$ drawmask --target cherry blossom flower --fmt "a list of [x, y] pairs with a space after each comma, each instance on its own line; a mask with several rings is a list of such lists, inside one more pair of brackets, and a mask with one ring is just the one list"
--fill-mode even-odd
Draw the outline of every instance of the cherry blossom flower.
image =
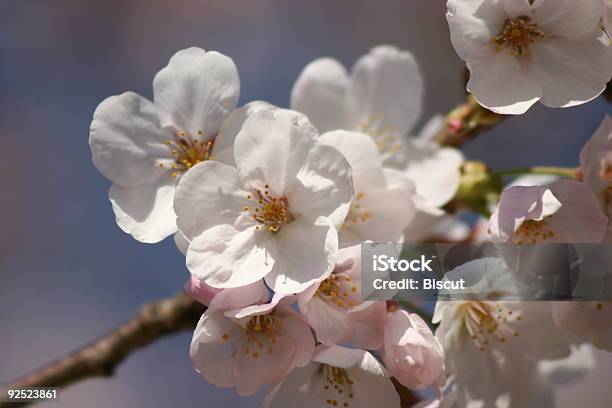
[[514, 186], [507, 189], [502, 193], [499, 205], [490, 219], [490, 231], [493, 242], [512, 242], [518, 245], [542, 243], [565, 243], [569, 242], [592, 243], [601, 242], [606, 231], [608, 220], [602, 213], [596, 198], [587, 186], [582, 183], [572, 180], [561, 179], [544, 186]]
[[109, 195], [119, 227], [139, 241], [151, 243], [160, 241], [177, 230], [173, 202], [176, 185], [181, 176], [198, 163], [208, 160], [225, 148], [231, 148], [232, 140], [220, 132], [222, 122], [236, 106], [239, 95], [239, 80], [236, 68], [231, 59], [216, 52], [207, 52], [198, 48], [189, 48], [178, 52], [171, 58], [167, 66], [158, 73], [153, 81], [154, 103], [132, 92], [108, 98], [99, 105], [94, 114], [89, 140], [95, 166], [102, 174], [113, 182]]
[[403, 230], [407, 227], [414, 215], [413, 197], [415, 192], [414, 184], [402, 172], [391, 169], [383, 169], [381, 157], [374, 143], [371, 138], [363, 134], [340, 130], [325, 133], [319, 137], [318, 141], [322, 144], [336, 148], [343, 154], [352, 168], [353, 183], [355, 195], [348, 214], [339, 234], [339, 240], [342, 247], [358, 244], [367, 240], [377, 242], [403, 242]]
[[452, 43], [460, 57], [466, 62], [471, 74], [467, 88], [483, 106], [502, 114], [522, 114], [538, 101], [549, 107], [569, 107], [585, 103], [597, 97], [604, 89], [612, 74], [612, 52], [601, 39], [600, 21], [602, 16], [603, 5], [601, 0], [449, 0], [447, 4], [447, 19], [450, 27]]
[[383, 365], [373, 356], [364, 350], [339, 347], [318, 346], [311, 364], [305, 367], [293, 370], [285, 380], [273, 388], [264, 399], [261, 408], [317, 408], [324, 407], [355, 408], [388, 407], [400, 407], [400, 399]]
[[339, 251], [334, 269], [320, 282], [316, 283], [297, 296], [300, 311], [314, 331], [318, 342], [328, 345], [339, 345], [350, 343], [354, 346], [365, 349], [377, 349], [382, 345], [386, 314], [386, 307], [385, 302], [361, 301], [361, 253], [360, 246], [356, 245]]
[[393, 306], [387, 315], [387, 321], [384, 334], [384, 346], [382, 350], [383, 362], [392, 375], [405, 386], [411, 389], [422, 389], [434, 384], [443, 373], [444, 367], [444, 355], [442, 347], [422, 318], [417, 315]]
[[291, 96], [291, 108], [306, 114], [322, 133], [333, 130], [346, 130], [369, 134], [375, 142], [385, 160], [401, 149], [401, 140], [413, 127], [420, 115], [424, 88], [422, 76], [414, 57], [409, 53], [390, 46], [378, 46], [357, 61], [353, 67], [350, 75], [338, 61], [330, 58], [317, 59], [305, 67], [294, 85]]
[[316, 130], [298, 114], [287, 111], [280, 112], [265, 110], [251, 114], [244, 123], [235, 141], [234, 156], [237, 168], [213, 161], [207, 161], [196, 166], [183, 177], [178, 185], [174, 205], [180, 230], [190, 242], [187, 252], [187, 265], [192, 274], [211, 286], [219, 288], [239, 287], [255, 282], [265, 277], [266, 282], [276, 293], [299, 293], [331, 271], [338, 251], [338, 230], [343, 224], [353, 196], [350, 165], [336, 149], [315, 143]]
[[[508, 301], [514, 292], [513, 286], [518, 285], [515, 279], [496, 279], [500, 277], [512, 278], [502, 261], [486, 258], [471, 261], [448, 273], [463, 276], [470, 285], [470, 293], [479, 293], [481, 287], [487, 286], [488, 297], [453, 301], [437, 301], [433, 322], [439, 324], [435, 334], [445, 350], [447, 375], [452, 378], [457, 388], [459, 406], [479, 402], [482, 406], [503, 407], [550, 406], [550, 383], [540, 370], [540, 363], [546, 361], [550, 362], [565, 359], [574, 351], [572, 347], [581, 341], [567, 330], [556, 327], [553, 321], [549, 301]], [[495, 382], [483, 382], [481, 378], [495, 378]]]
[[[294, 297], [275, 296], [270, 303], [253, 305], [238, 309], [229, 310], [221, 308], [209, 309], [201, 318], [194, 333], [191, 345], [190, 354], [194, 367], [208, 382], [221, 387], [237, 387], [237, 393], [243, 396], [253, 394], [263, 385], [279, 382], [295, 367], [302, 367], [310, 363], [314, 350], [314, 339], [308, 326], [298, 313], [291, 308]], [[215, 300], [227, 291], [223, 291]]]

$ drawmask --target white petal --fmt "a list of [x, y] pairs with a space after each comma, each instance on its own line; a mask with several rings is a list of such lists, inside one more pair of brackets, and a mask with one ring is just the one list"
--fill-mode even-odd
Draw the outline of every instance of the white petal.
[[346, 123], [344, 115], [344, 99], [346, 92], [348, 80], [346, 69], [336, 60], [329, 58], [321, 58], [310, 63], [303, 70], [295, 83], [291, 93], [291, 108], [306, 114], [315, 126], [322, 132], [337, 129], [346, 128]]
[[175, 192], [175, 180], [168, 176], [168, 177], [159, 181], [132, 188], [123, 187], [113, 184], [109, 192], [109, 197], [116, 216], [117, 223], [122, 230], [133, 236], [136, 240], [147, 243], [153, 243], [158, 242], [177, 231], [176, 216], [172, 206]]
[[208, 306], [208, 310], [231, 310], [245, 308], [250, 305], [263, 303], [267, 301], [268, 297], [268, 290], [262, 280], [259, 280], [254, 283], [249, 285], [233, 288], [222, 289], [210, 302]]
[[255, 113], [248, 117], [236, 139], [234, 149], [234, 157], [241, 176], [248, 184], [262, 189], [264, 184], [269, 184], [271, 195], [284, 195], [287, 185], [292, 182], [303, 165], [310, 150], [314, 145], [314, 139], [316, 132], [310, 124], [303, 122], [303, 116], [292, 111], [276, 112], [263, 110]]
[[491, 48], [492, 39], [499, 34], [507, 17], [503, 4], [503, 0], [448, 0], [447, 5], [447, 12], [446, 16], [448, 21], [451, 34], [452, 43], [457, 53], [464, 61], [476, 57], [482, 56], [483, 51]]
[[481, 57], [466, 62], [470, 72], [470, 79], [467, 86], [468, 91], [473, 93], [481, 105], [497, 113], [510, 115], [523, 114], [542, 96], [542, 88], [528, 64], [518, 58], [503, 50], [498, 53], [492, 50]]
[[158, 73], [153, 81], [154, 99], [162, 125], [177, 131], [185, 131], [195, 135], [199, 130], [203, 132], [205, 136], [212, 136], [216, 135], [224, 118], [236, 107], [239, 95], [240, 84], [236, 67], [231, 59], [217, 52], [206, 52], [200, 48], [192, 47], [178, 52], [171, 58], [167, 66]]
[[276, 237], [278, 257], [273, 269], [266, 277], [266, 283], [277, 293], [284, 294], [299, 293], [328, 273], [333, 268], [338, 249], [338, 241], [336, 229], [330, 220], [324, 217], [320, 217], [315, 220], [300, 218], [284, 226], [278, 233]]
[[328, 217], [338, 229], [345, 220], [353, 194], [353, 186], [350, 166], [340, 152], [334, 148], [317, 144], [310, 152], [303, 166], [289, 187], [287, 193], [290, 209], [293, 214], [312, 219], [322, 216]]
[[[222, 387], [232, 387], [235, 383], [232, 367], [232, 359], [234, 351], [232, 344], [242, 333], [240, 332], [241, 328], [235, 324], [229, 319], [225, 318], [222, 313], [205, 313], [200, 319], [194, 332], [190, 348], [190, 354], [195, 370], [201, 374], [205, 379], [214, 385]], [[228, 342], [223, 339], [224, 333], [230, 336]]]
[[177, 186], [174, 207], [178, 217], [177, 222], [181, 231], [187, 239], [191, 240], [205, 230], [214, 226], [222, 224], [234, 225], [244, 211], [244, 207], [253, 203], [247, 199], [248, 192], [241, 188], [241, 182], [238, 176], [238, 171], [233, 167], [214, 161], [205, 161], [193, 167], [183, 176]]
[[582, 0], [578, 2], [574, 0], [539, 0], [533, 11], [536, 21], [540, 29], [549, 37], [561, 37], [567, 39], [576, 39], [584, 36], [598, 26], [603, 12], [603, 0]]
[[422, 107], [424, 88], [423, 79], [416, 61], [410, 53], [391, 46], [379, 46], [372, 49], [369, 53], [358, 60], [353, 68], [347, 95], [347, 114], [353, 124], [379, 117], [385, 127], [392, 127], [401, 135], [406, 134], [414, 125], [420, 116]]
[[303, 318], [290, 308], [283, 308], [283, 334], [293, 339], [293, 340], [296, 345], [296, 353], [294, 357], [293, 365], [296, 367], [301, 367], [305, 366], [311, 361], [315, 348], [315, 341], [310, 328]]
[[[356, 186], [356, 195], [363, 193], [362, 198], [356, 202], [360, 205], [359, 209], [352, 208], [339, 234], [341, 247], [358, 244], [367, 240], [375, 242], [398, 242], [403, 240], [403, 231], [410, 223], [415, 213], [415, 205], [413, 199], [415, 191], [414, 183], [401, 172], [390, 169], [384, 169], [385, 184], [360, 186]], [[363, 212], [367, 212], [369, 216], [363, 216]]]
[[234, 154], [234, 145], [235, 139], [240, 131], [245, 120], [254, 113], [263, 110], [275, 111], [280, 109], [273, 105], [263, 101], [253, 101], [231, 112], [223, 122], [213, 145], [213, 159], [235, 167]]
[[424, 142], [416, 140], [407, 140], [405, 153], [407, 163], [405, 173], [415, 184], [417, 194], [425, 199], [423, 205], [427, 207], [441, 207], [453, 198], [459, 187], [461, 174], [460, 168], [465, 159], [459, 150], [452, 148], [441, 148], [430, 142]]
[[154, 105], [146, 99], [134, 93], [126, 93], [116, 96], [112, 96], [103, 101], [96, 109], [91, 126], [89, 142], [92, 152], [94, 165], [103, 175], [115, 183], [125, 187], [132, 187], [148, 183], [162, 176], [166, 172], [158, 167], [158, 159], [171, 159], [171, 152], [164, 143], [168, 136], [160, 127], [157, 118]]
[[360, 188], [356, 186], [373, 185], [383, 185], [385, 181], [382, 169], [382, 158], [372, 138], [364, 134], [342, 130], [337, 130], [320, 135], [318, 139], [319, 143], [336, 148], [345, 157], [352, 169], [353, 184], [358, 189]]
[[243, 230], [239, 230], [230, 225], [220, 225], [209, 229], [192, 240], [187, 253], [187, 266], [192, 274], [212, 287], [223, 288], [228, 288], [244, 286], [255, 282], [267, 275], [274, 266], [277, 256], [276, 246], [271, 234], [264, 231], [259, 231], [253, 226]]
[[612, 74], [612, 49], [593, 36], [581, 41], [570, 41], [558, 38], [553, 38], [531, 44], [531, 51], [534, 64], [534, 73], [542, 87], [543, 91], [541, 102], [550, 107], [569, 107], [585, 103], [599, 96], [603, 91]]

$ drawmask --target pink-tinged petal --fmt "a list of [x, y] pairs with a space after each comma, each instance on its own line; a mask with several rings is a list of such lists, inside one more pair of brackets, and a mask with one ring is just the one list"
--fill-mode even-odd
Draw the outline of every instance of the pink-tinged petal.
[[300, 293], [330, 271], [333, 267], [338, 249], [338, 238], [336, 229], [330, 220], [324, 217], [320, 217], [315, 220], [300, 218], [284, 226], [276, 236], [275, 265], [265, 279], [267, 284], [276, 292], [282, 294]]
[[539, 0], [533, 9], [533, 13], [540, 29], [549, 37], [557, 37], [567, 39], [574, 39], [583, 37], [593, 31], [598, 26], [603, 13], [603, 4], [602, 0], [582, 0], [578, 2], [574, 0]]
[[318, 138], [318, 142], [324, 145], [330, 146], [336, 149], [345, 157], [352, 169], [353, 186], [377, 185], [379, 186], [385, 183], [383, 172], [382, 158], [372, 138], [364, 134], [342, 130], [337, 130], [323, 134]]
[[244, 123], [247, 118], [254, 113], [264, 110], [273, 111], [281, 110], [273, 105], [263, 101], [254, 101], [232, 111], [222, 123], [218, 134], [215, 139], [212, 152], [214, 160], [218, 161], [231, 166], [235, 166], [234, 153], [234, 142]]
[[281, 381], [287, 374], [292, 367], [292, 363], [296, 352], [296, 345], [291, 338], [280, 336], [276, 340], [271, 349], [256, 348], [248, 353], [244, 352], [238, 352], [235, 358], [234, 368], [233, 372], [236, 379], [237, 389], [238, 394], [242, 396], [250, 395], [258, 391], [261, 386], [268, 384], [272, 384]]
[[568, 242], [597, 243], [602, 241], [607, 229], [608, 219], [601, 211], [597, 198], [585, 184], [572, 180], [562, 179], [550, 184], [550, 188], [554, 195], [562, 204], [561, 208], [555, 215], [550, 218], [550, 228], [555, 231], [556, 235], [553, 242]]
[[441, 346], [425, 322], [418, 316], [402, 310], [398, 310], [389, 313], [385, 330], [385, 336], [383, 354], [383, 360], [391, 373], [405, 386], [412, 389], [421, 389], [427, 387], [435, 382], [444, 371], [444, 354]]
[[187, 239], [192, 240], [207, 229], [219, 225], [234, 225], [244, 211], [244, 207], [253, 203], [247, 198], [248, 192], [243, 189], [236, 168], [214, 161], [206, 161], [195, 166], [182, 177], [177, 187], [174, 206], [177, 216], [177, 222], [181, 231]]
[[186, 131], [193, 135], [200, 131], [207, 137], [212, 137], [217, 134], [224, 118], [236, 107], [239, 95], [240, 84], [236, 67], [231, 59], [217, 52], [206, 52], [200, 48], [192, 47], [178, 52], [171, 58], [167, 66], [158, 73], [153, 81], [154, 99], [162, 125], [175, 131]]
[[315, 348], [315, 341], [310, 328], [303, 318], [290, 308], [279, 308], [279, 314], [283, 320], [282, 335], [291, 338], [296, 345], [296, 353], [293, 360], [293, 365], [296, 367], [301, 367], [305, 366], [311, 361]]
[[149, 183], [166, 175], [166, 171], [158, 167], [161, 159], [167, 160], [171, 158], [171, 152], [164, 143], [168, 136], [160, 127], [157, 118], [154, 105], [146, 99], [134, 93], [126, 93], [109, 97], [100, 104], [95, 111], [90, 131], [89, 143], [91, 148], [94, 165], [106, 178], [123, 187], [133, 187]]
[[275, 111], [262, 110], [254, 113], [247, 118], [236, 138], [234, 146], [234, 157], [242, 179], [251, 187], [262, 189], [267, 184], [272, 195], [282, 195], [286, 190], [288, 185], [293, 182], [299, 171], [303, 166], [310, 151], [314, 147], [317, 131], [310, 123], [304, 121], [304, 116], [296, 112], [283, 110]]
[[353, 346], [369, 350], [377, 349], [383, 344], [383, 337], [386, 318], [386, 306], [385, 302], [379, 301], [377, 302], [366, 302], [359, 306], [349, 312], [351, 321], [353, 326], [353, 333], [350, 341]]
[[512, 239], [513, 235], [525, 221], [530, 219], [540, 221], [555, 214], [563, 205], [548, 187], [532, 186], [514, 186], [505, 190], [502, 194], [498, 207], [493, 214], [490, 221], [490, 229], [492, 238], [497, 241], [506, 241]]
[[353, 332], [353, 326], [348, 311], [343, 311], [326, 303], [315, 295], [307, 304], [300, 304], [300, 310], [308, 322], [315, 332], [318, 342], [327, 345], [338, 345], [350, 342]]
[[184, 286], [184, 291], [193, 298], [203, 304], [208, 306], [216, 295], [222, 291], [222, 289], [214, 288], [207, 285], [203, 282], [195, 277], [191, 276], [187, 281]]
[[329, 58], [320, 58], [307, 65], [301, 73], [294, 85], [291, 94], [291, 108], [306, 114], [315, 126], [322, 132], [338, 129], [346, 128], [346, 120], [344, 116], [344, 102], [347, 88], [348, 76], [345, 68], [336, 60]]
[[583, 339], [592, 343], [597, 347], [610, 351], [612, 351], [612, 319], [610, 316], [610, 311], [612, 307], [612, 302], [608, 301], [597, 302], [595, 301], [568, 301], [562, 302], [551, 302], [552, 316], [556, 326], [569, 330]]
[[267, 301], [269, 294], [267, 289], [262, 280], [256, 282], [245, 286], [233, 288], [229, 288], [221, 290], [208, 286], [203, 283], [201, 285], [209, 291], [217, 291], [209, 306], [209, 310], [228, 310], [244, 308], [250, 305], [263, 303]]
[[339, 229], [346, 217], [354, 193], [350, 165], [338, 150], [331, 147], [318, 144], [311, 149], [304, 165], [288, 187], [287, 195], [291, 212], [296, 216], [304, 217], [312, 220], [320, 216], [327, 217]]
[[503, 0], [448, 0], [446, 17], [448, 21], [450, 30], [452, 43], [457, 53], [464, 61], [472, 58], [482, 56], [484, 50], [491, 49], [491, 43], [493, 38], [498, 35], [507, 17], [503, 4]]
[[542, 95], [541, 102], [545, 105], [551, 107], [569, 107], [579, 105], [592, 100], [603, 92], [612, 75], [612, 51], [595, 36], [578, 41], [570, 41], [559, 38], [551, 38], [544, 41], [539, 41], [531, 45], [531, 55], [533, 59], [534, 74], [542, 88]]
[[607, 114], [602, 123], [590, 140], [585, 144], [580, 153], [580, 161], [582, 177], [582, 181], [586, 184], [598, 195], [602, 193], [608, 188], [609, 182], [612, 177], [612, 118]]
[[239, 341], [242, 329], [227, 319], [223, 317], [222, 313], [211, 313], [207, 312], [201, 318], [194, 332], [190, 348], [190, 356], [195, 370], [201, 374], [206, 380], [214, 385], [222, 387], [231, 387], [235, 385], [232, 362], [234, 353], [234, 342]]
[[278, 252], [272, 234], [256, 230], [254, 226], [243, 230], [239, 230], [230, 225], [220, 225], [209, 229], [192, 240], [187, 253], [187, 266], [192, 274], [211, 286], [219, 288], [227, 288], [244, 286], [260, 280], [272, 270], [278, 258]]
[[467, 87], [468, 91], [474, 94], [479, 103], [485, 107], [499, 114], [516, 115], [524, 113], [542, 97], [542, 87], [533, 71], [531, 64], [527, 64], [514, 56], [509, 52], [496, 52], [492, 50], [481, 57], [467, 61], [467, 65], [471, 75]]
[[286, 307], [288, 307], [295, 302], [295, 297], [290, 295], [289, 296], [285, 295], [274, 294], [273, 298], [268, 303], [252, 304], [244, 307], [240, 309], [230, 310], [225, 313], [226, 316], [233, 319], [244, 327], [247, 324], [251, 317], [268, 314], [271, 312], [281, 303]]
[[406, 134], [414, 125], [420, 116], [423, 101], [424, 85], [422, 76], [416, 60], [409, 52], [400, 50], [392, 46], [385, 45], [373, 48], [368, 54], [360, 58], [355, 64], [353, 68], [346, 98], [347, 115], [353, 127], [364, 121], [369, 121], [380, 117], [381, 125], [386, 128], [392, 128], [402, 135]]
[[164, 179], [132, 188], [122, 187], [114, 183], [109, 192], [109, 196], [116, 218], [117, 223], [123, 231], [133, 236], [136, 240], [147, 243], [156, 243], [177, 231], [176, 216], [173, 207], [173, 203], [175, 192], [175, 180], [169, 177]]

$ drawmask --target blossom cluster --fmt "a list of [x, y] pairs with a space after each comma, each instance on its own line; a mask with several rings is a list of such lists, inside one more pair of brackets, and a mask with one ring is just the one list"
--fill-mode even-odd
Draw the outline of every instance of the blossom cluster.
[[[438, 397], [422, 406], [469, 407], [549, 406], [550, 385], [560, 368], [581, 372], [591, 364], [588, 343], [612, 351], [612, 302], [583, 302], [439, 301], [431, 323], [393, 302], [362, 300], [360, 243], [369, 242], [416, 242], [431, 239], [490, 241], [520, 246], [542, 242], [609, 242], [612, 201], [612, 122], [609, 117], [580, 153], [580, 168], [574, 179], [520, 181], [503, 191], [489, 221], [488, 232], [473, 233], [448, 210], [461, 185], [468, 165], [459, 149], [439, 145], [432, 137], [444, 123], [435, 117], [414, 137], [424, 95], [423, 76], [413, 55], [392, 46], [378, 46], [359, 59], [350, 71], [330, 57], [308, 63], [293, 86], [289, 108], [255, 100], [238, 107], [240, 88], [238, 71], [232, 59], [218, 52], [192, 48], [177, 52], [153, 80], [153, 101], [130, 92], [108, 98], [97, 107], [89, 133], [94, 166], [113, 183], [108, 195], [119, 227], [140, 242], [156, 243], [172, 235], [191, 275], [184, 290], [207, 307], [194, 332], [189, 353], [196, 371], [217, 387], [233, 387], [243, 397], [267, 388], [262, 407], [400, 407], [399, 387], [418, 390], [433, 386]], [[608, 36], [609, 2], [561, 0], [449, 0], [447, 16], [455, 48], [472, 73], [468, 88], [482, 105], [498, 113], [522, 114], [538, 100], [550, 107], [566, 107], [590, 101], [602, 92], [612, 73], [612, 54]], [[460, 266], [456, 272], [466, 274], [487, 269], [492, 261], [483, 259]]]

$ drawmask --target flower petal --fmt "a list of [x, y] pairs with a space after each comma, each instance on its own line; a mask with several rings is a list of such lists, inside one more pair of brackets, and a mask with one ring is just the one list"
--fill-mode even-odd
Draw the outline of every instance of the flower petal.
[[175, 180], [169, 177], [133, 188], [128, 188], [113, 184], [109, 192], [109, 197], [116, 216], [117, 223], [123, 231], [130, 234], [138, 241], [148, 243], [156, 243], [177, 231], [176, 216], [172, 206], [175, 192]]
[[154, 105], [146, 99], [134, 93], [126, 93], [110, 97], [103, 101], [96, 109], [91, 126], [89, 142], [91, 148], [94, 165], [104, 176], [115, 183], [125, 187], [133, 187], [151, 182], [162, 176], [165, 172], [158, 167], [160, 159], [171, 159], [171, 152], [164, 143], [168, 136], [160, 127], [157, 118]]
[[523, 114], [542, 97], [542, 87], [532, 71], [531, 64], [526, 64], [508, 52], [496, 52], [492, 50], [481, 57], [467, 61], [467, 65], [471, 75], [467, 87], [468, 91], [474, 94], [479, 103], [485, 107], [497, 113], [512, 115]]
[[277, 233], [276, 240], [278, 247], [274, 267], [266, 277], [266, 283], [276, 292], [282, 294], [299, 293], [331, 271], [338, 251], [338, 240], [336, 230], [330, 219], [324, 217], [320, 217], [315, 220], [300, 218], [286, 225]]
[[347, 128], [344, 113], [344, 100], [346, 93], [348, 81], [348, 75], [345, 68], [336, 60], [329, 58], [321, 58], [312, 62], [305, 67], [296, 81], [291, 92], [291, 108], [306, 114], [312, 122], [321, 132], [343, 128]]
[[491, 42], [494, 37], [498, 35], [502, 28], [507, 17], [503, 4], [503, 0], [448, 0], [447, 5], [447, 12], [446, 16], [448, 21], [450, 30], [452, 43], [460, 58], [465, 61], [472, 58], [482, 56], [484, 50], [491, 49]]
[[533, 9], [533, 13], [540, 29], [549, 37], [560, 37], [566, 39], [574, 39], [583, 37], [592, 31], [598, 26], [603, 13], [603, 0], [582, 0], [578, 2], [574, 0], [539, 0]]
[[247, 198], [248, 192], [242, 189], [241, 182], [238, 176], [238, 171], [233, 167], [214, 161], [205, 161], [193, 167], [182, 177], [177, 187], [174, 207], [177, 214], [177, 222], [182, 233], [189, 241], [207, 229], [217, 225], [224, 224], [234, 225], [244, 211], [244, 207], [252, 204]]
[[231, 112], [223, 122], [213, 145], [213, 159], [228, 165], [235, 166], [234, 155], [234, 142], [244, 123], [247, 118], [254, 113], [264, 110], [276, 111], [281, 109], [273, 105], [263, 101], [253, 101]]
[[353, 197], [352, 168], [339, 151], [329, 146], [316, 145], [310, 152], [303, 167], [302, 167], [290, 186], [287, 192], [290, 208], [293, 214], [312, 219], [321, 216], [328, 217], [338, 229], [344, 221]]
[[413, 127], [420, 116], [423, 100], [424, 82], [415, 58], [409, 52], [403, 51], [391, 46], [379, 46], [372, 49], [369, 53], [358, 60], [353, 68], [347, 95], [347, 115], [351, 123], [355, 125], [363, 121], [369, 121], [377, 117], [381, 118], [383, 126], [394, 128], [400, 135], [404, 135]]
[[171, 58], [167, 66], [158, 73], [153, 81], [154, 98], [161, 124], [176, 131], [186, 131], [194, 134], [199, 131], [203, 132], [205, 136], [213, 136], [217, 134], [223, 120], [236, 106], [238, 101], [240, 84], [236, 67], [231, 59], [217, 52], [206, 52], [200, 48], [192, 47], [178, 52]]
[[244, 286], [255, 282], [261, 279], [269, 273], [275, 265], [277, 257], [276, 245], [270, 233], [258, 231], [253, 226], [241, 231], [228, 224], [212, 227], [193, 239], [187, 253], [187, 266], [192, 274], [209, 285], [218, 288], [228, 288]]
[[372, 138], [364, 134], [342, 130], [337, 130], [323, 134], [318, 138], [318, 142], [324, 145], [333, 147], [339, 151], [345, 157], [352, 169], [353, 186], [376, 185], [380, 186], [385, 183], [382, 168], [382, 158]]
[[544, 41], [539, 41], [531, 45], [534, 70], [534, 74], [543, 89], [541, 101], [544, 105], [551, 107], [569, 107], [579, 105], [592, 100], [603, 92], [612, 74], [612, 50], [593, 35], [580, 41], [570, 41], [560, 38], [551, 38]]
[[[201, 374], [206, 380], [214, 385], [222, 387], [231, 387], [235, 385], [234, 375], [232, 369], [232, 359], [234, 351], [232, 344], [241, 334], [240, 327], [233, 323], [230, 319], [226, 319], [221, 312], [211, 313], [206, 312], [200, 319], [194, 332], [190, 348], [190, 356], [195, 370]], [[224, 340], [223, 335], [229, 336], [228, 341]]]
[[251, 187], [263, 188], [262, 184], [269, 184], [270, 192], [281, 196], [286, 190], [287, 185], [292, 182], [303, 165], [310, 150], [314, 147], [316, 130], [309, 122], [304, 122], [304, 116], [294, 111], [270, 111], [262, 110], [248, 117], [236, 139], [234, 147], [234, 157], [242, 179]]

